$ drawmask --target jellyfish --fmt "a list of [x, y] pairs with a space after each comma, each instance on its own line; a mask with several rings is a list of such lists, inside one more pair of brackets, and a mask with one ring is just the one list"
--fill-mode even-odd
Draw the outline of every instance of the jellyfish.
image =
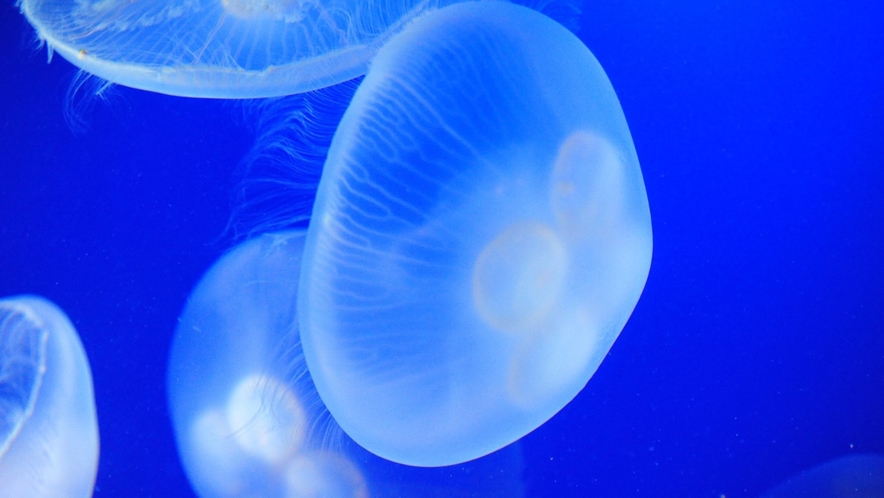
[[252, 128], [255, 134], [255, 141], [250, 150], [240, 162], [237, 172], [237, 186], [234, 190], [233, 205], [227, 229], [238, 241], [264, 233], [307, 227], [316, 190], [332, 137], [361, 79], [357, 78], [340, 84], [314, 91], [277, 98], [248, 100], [240, 103], [243, 123]]
[[416, 466], [442, 466], [471, 460], [510, 444], [544, 423], [577, 395], [597, 369], [636, 305], [650, 269], [652, 238], [648, 202], [635, 149], [619, 101], [602, 67], [577, 37], [552, 20], [528, 8], [501, 2], [457, 4], [426, 14], [405, 28], [379, 51], [335, 133], [318, 188], [305, 244], [298, 305], [303, 352], [319, 395], [338, 424], [360, 445], [385, 459]]
[[301, 352], [297, 322], [296, 296], [305, 233], [302, 229], [263, 234], [239, 244], [219, 259], [200, 281], [189, 298], [176, 331], [168, 367], [168, 393], [178, 449], [187, 474], [196, 493], [202, 497], [278, 496], [297, 497], [354, 498], [373, 496], [403, 496], [448, 497], [456, 495], [453, 490], [477, 492], [484, 496], [523, 496], [521, 453], [514, 447], [463, 469], [449, 469], [432, 473], [387, 462], [367, 452], [348, 439], [330, 417], [315, 390]]
[[376, 0], [355, 2], [343, 0], [140, 0], [20, 0], [20, 9], [34, 28], [39, 39], [71, 63], [89, 73], [118, 84], [171, 95], [213, 98], [252, 98], [287, 95], [324, 87], [351, 79], [364, 73], [371, 58], [390, 36], [422, 12], [456, 0]]
[[0, 497], [91, 497], [96, 476], [99, 450], [98, 430], [90, 367], [84, 349], [72, 324], [63, 312], [47, 300], [33, 296], [17, 296], [0, 300]]
[[805, 470], [787, 479], [764, 494], [761, 498], [795, 498], [811, 496], [817, 498], [846, 498], [850, 497], [865, 498], [880, 497], [884, 496], [884, 456], [877, 454], [852, 454], [839, 457]]

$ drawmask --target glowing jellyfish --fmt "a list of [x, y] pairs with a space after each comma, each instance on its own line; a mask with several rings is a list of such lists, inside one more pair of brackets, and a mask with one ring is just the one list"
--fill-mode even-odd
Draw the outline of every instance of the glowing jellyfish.
[[35, 296], [19, 296], [0, 300], [0, 497], [87, 497], [92, 495], [97, 470], [99, 446], [97, 422], [90, 367], [82, 345], [73, 326], [63, 312], [50, 302]]
[[624, 326], [640, 296], [651, 264], [652, 236], [647, 197], [631, 136], [614, 90], [597, 60], [573, 34], [541, 14], [509, 3], [463, 3], [429, 13], [407, 27], [380, 50], [334, 136], [316, 198], [306, 244], [299, 296], [300, 323], [305, 356], [320, 396], [345, 432], [368, 450], [393, 461], [420, 466], [438, 466], [471, 460], [515, 441], [554, 415], [584, 387]]
[[454, 0], [208, 0], [20, 0], [21, 10], [49, 48], [83, 70], [118, 84], [172, 95], [218, 98], [255, 98], [299, 93], [344, 81], [364, 73], [371, 58], [388, 38], [421, 12], [449, 3]]
[[297, 340], [295, 300], [304, 235], [296, 232], [288, 235], [267, 235], [244, 244], [225, 256], [207, 274], [194, 291], [182, 316], [171, 354], [168, 373], [169, 397], [179, 450], [192, 485], [201, 496], [298, 496], [365, 497], [365, 484], [359, 470], [343, 457], [314, 446], [307, 439], [314, 417], [311, 412], [316, 403], [308, 403], [288, 380], [303, 374], [289, 370], [298, 360], [290, 357]]
[[296, 316], [296, 292], [305, 232], [289, 231], [263, 235], [239, 245], [221, 258], [204, 276], [191, 295], [177, 328], [168, 370], [169, 399], [179, 452], [191, 484], [200, 497], [278, 496], [336, 498], [343, 497], [394, 496], [451, 497], [466, 490], [484, 496], [523, 496], [521, 455], [516, 449], [504, 451], [462, 469], [418, 469], [394, 464], [373, 456], [348, 439], [329, 416], [318, 396], [301, 353]]

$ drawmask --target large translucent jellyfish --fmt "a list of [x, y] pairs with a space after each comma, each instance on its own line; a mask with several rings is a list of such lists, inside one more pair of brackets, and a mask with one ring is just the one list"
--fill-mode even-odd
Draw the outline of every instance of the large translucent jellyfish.
[[43, 42], [70, 62], [88, 72], [117, 84], [173, 95], [218, 98], [252, 98], [293, 94], [327, 86], [364, 74], [370, 59], [388, 38], [421, 12], [449, 3], [455, 0], [225, 0], [20, 0], [20, 8]]
[[305, 356], [320, 396], [344, 431], [364, 448], [392, 461], [421, 466], [435, 466], [467, 461], [503, 447], [537, 428], [569, 402], [596, 371], [636, 305], [649, 271], [652, 248], [651, 224], [646, 193], [633, 143], [619, 101], [601, 66], [576, 36], [539, 13], [505, 2], [457, 4], [428, 14], [413, 22], [381, 49], [348, 108], [333, 139], [312, 212], [299, 291], [300, 325]]
[[99, 444], [95, 405], [90, 367], [81, 342], [73, 326], [63, 312], [47, 300], [33, 296], [19, 296], [0, 300], [0, 497], [91, 497], [97, 471]]
[[331, 419], [317, 395], [301, 353], [296, 316], [296, 292], [305, 232], [290, 231], [262, 235], [239, 245], [220, 259], [204, 276], [191, 295], [177, 328], [168, 370], [169, 399], [179, 452], [192, 486], [201, 497], [275, 496], [337, 498], [341, 497], [396, 496], [451, 497], [466, 490], [484, 496], [522, 496], [521, 458], [516, 448], [506, 450], [463, 469], [419, 469], [397, 465], [371, 455], [348, 439]]

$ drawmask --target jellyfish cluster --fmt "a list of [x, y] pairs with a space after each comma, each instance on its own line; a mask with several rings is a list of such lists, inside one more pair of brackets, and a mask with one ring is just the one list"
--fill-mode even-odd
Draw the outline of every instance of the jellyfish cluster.
[[[310, 202], [268, 209], [288, 218], [257, 223], [275, 229], [252, 236], [226, 252], [195, 287], [178, 322], [167, 369], [169, 405], [180, 456], [193, 489], [202, 497], [267, 496], [330, 497], [451, 496], [451, 474], [438, 467], [460, 465], [520, 472], [518, 441], [567, 406], [592, 377], [626, 323], [641, 294], [651, 264], [652, 240], [648, 201], [631, 135], [614, 89], [596, 58], [573, 33], [538, 11], [506, 2], [401, 1], [173, 0], [24, 0], [20, 6], [43, 42], [77, 66], [111, 82], [179, 96], [222, 98], [270, 97], [320, 90], [364, 74], [327, 144], [303, 144], [322, 157], [314, 165], [276, 137], [297, 131], [278, 126], [257, 142], [283, 150], [292, 179]], [[0, 420], [0, 480], [8, 462], [29, 458], [12, 452], [17, 440], [26, 441], [27, 420], [42, 412], [32, 398], [49, 386], [34, 376], [43, 360], [32, 338], [1, 364], [15, 369], [12, 421]], [[35, 312], [1, 310], [0, 323], [39, 332]], [[81, 406], [91, 406], [91, 428], [96, 432], [91, 388], [77, 391]], [[521, 496], [517, 483], [497, 482], [508, 496]], [[69, 340], [87, 370], [81, 345]], [[312, 167], [314, 175], [302, 182], [299, 173]]]

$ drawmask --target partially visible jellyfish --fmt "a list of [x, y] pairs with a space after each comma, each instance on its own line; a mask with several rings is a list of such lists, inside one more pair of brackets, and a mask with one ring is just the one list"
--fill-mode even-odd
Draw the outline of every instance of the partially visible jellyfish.
[[304, 354], [320, 396], [342, 429], [364, 448], [392, 461], [419, 466], [449, 465], [480, 457], [521, 438], [553, 416], [585, 386], [620, 333], [638, 300], [649, 272], [652, 248], [651, 224], [646, 192], [631, 136], [617, 97], [601, 66], [579, 39], [552, 20], [527, 8], [500, 2], [451, 5], [418, 18], [379, 51], [334, 136], [318, 190], [307, 237], [298, 303]]
[[523, 496], [521, 455], [515, 446], [462, 469], [418, 469], [394, 464], [373, 456], [350, 441], [329, 416], [315, 390], [301, 353], [296, 317], [297, 285], [305, 232], [289, 231], [262, 235], [242, 243], [226, 254], [206, 273], [189, 298], [176, 332], [168, 368], [168, 391], [177, 444], [187, 474], [196, 493], [202, 497], [278, 496], [323, 498], [397, 496], [450, 497], [467, 490], [485, 496]]
[[[304, 401], [288, 378], [304, 374], [288, 371], [289, 364], [298, 360], [288, 357], [296, 346], [295, 301], [303, 235], [266, 235], [242, 245], [223, 257], [203, 278], [191, 295], [179, 323], [169, 361], [168, 384], [171, 412], [180, 454], [191, 483], [200, 496], [307, 496], [364, 497], [365, 481], [354, 465], [334, 453], [315, 451], [307, 445], [306, 436], [311, 427], [313, 400]], [[332, 492], [339, 484], [343, 488], [337, 493]]]
[[854, 454], [840, 457], [805, 470], [789, 478], [763, 495], [762, 498], [798, 498], [802, 497], [825, 498], [877, 498], [884, 497], [884, 456], [872, 454]]
[[172, 95], [215, 98], [253, 98], [294, 94], [339, 83], [363, 74], [376, 51], [394, 33], [422, 12], [456, 0], [229, 0], [19, 0], [21, 11], [35, 29], [40, 40], [76, 66], [103, 79], [126, 86]]
[[85, 352], [75, 329], [63, 312], [47, 300], [33, 296], [17, 296], [0, 300], [0, 497], [91, 497], [97, 471], [99, 440], [91, 372]]

